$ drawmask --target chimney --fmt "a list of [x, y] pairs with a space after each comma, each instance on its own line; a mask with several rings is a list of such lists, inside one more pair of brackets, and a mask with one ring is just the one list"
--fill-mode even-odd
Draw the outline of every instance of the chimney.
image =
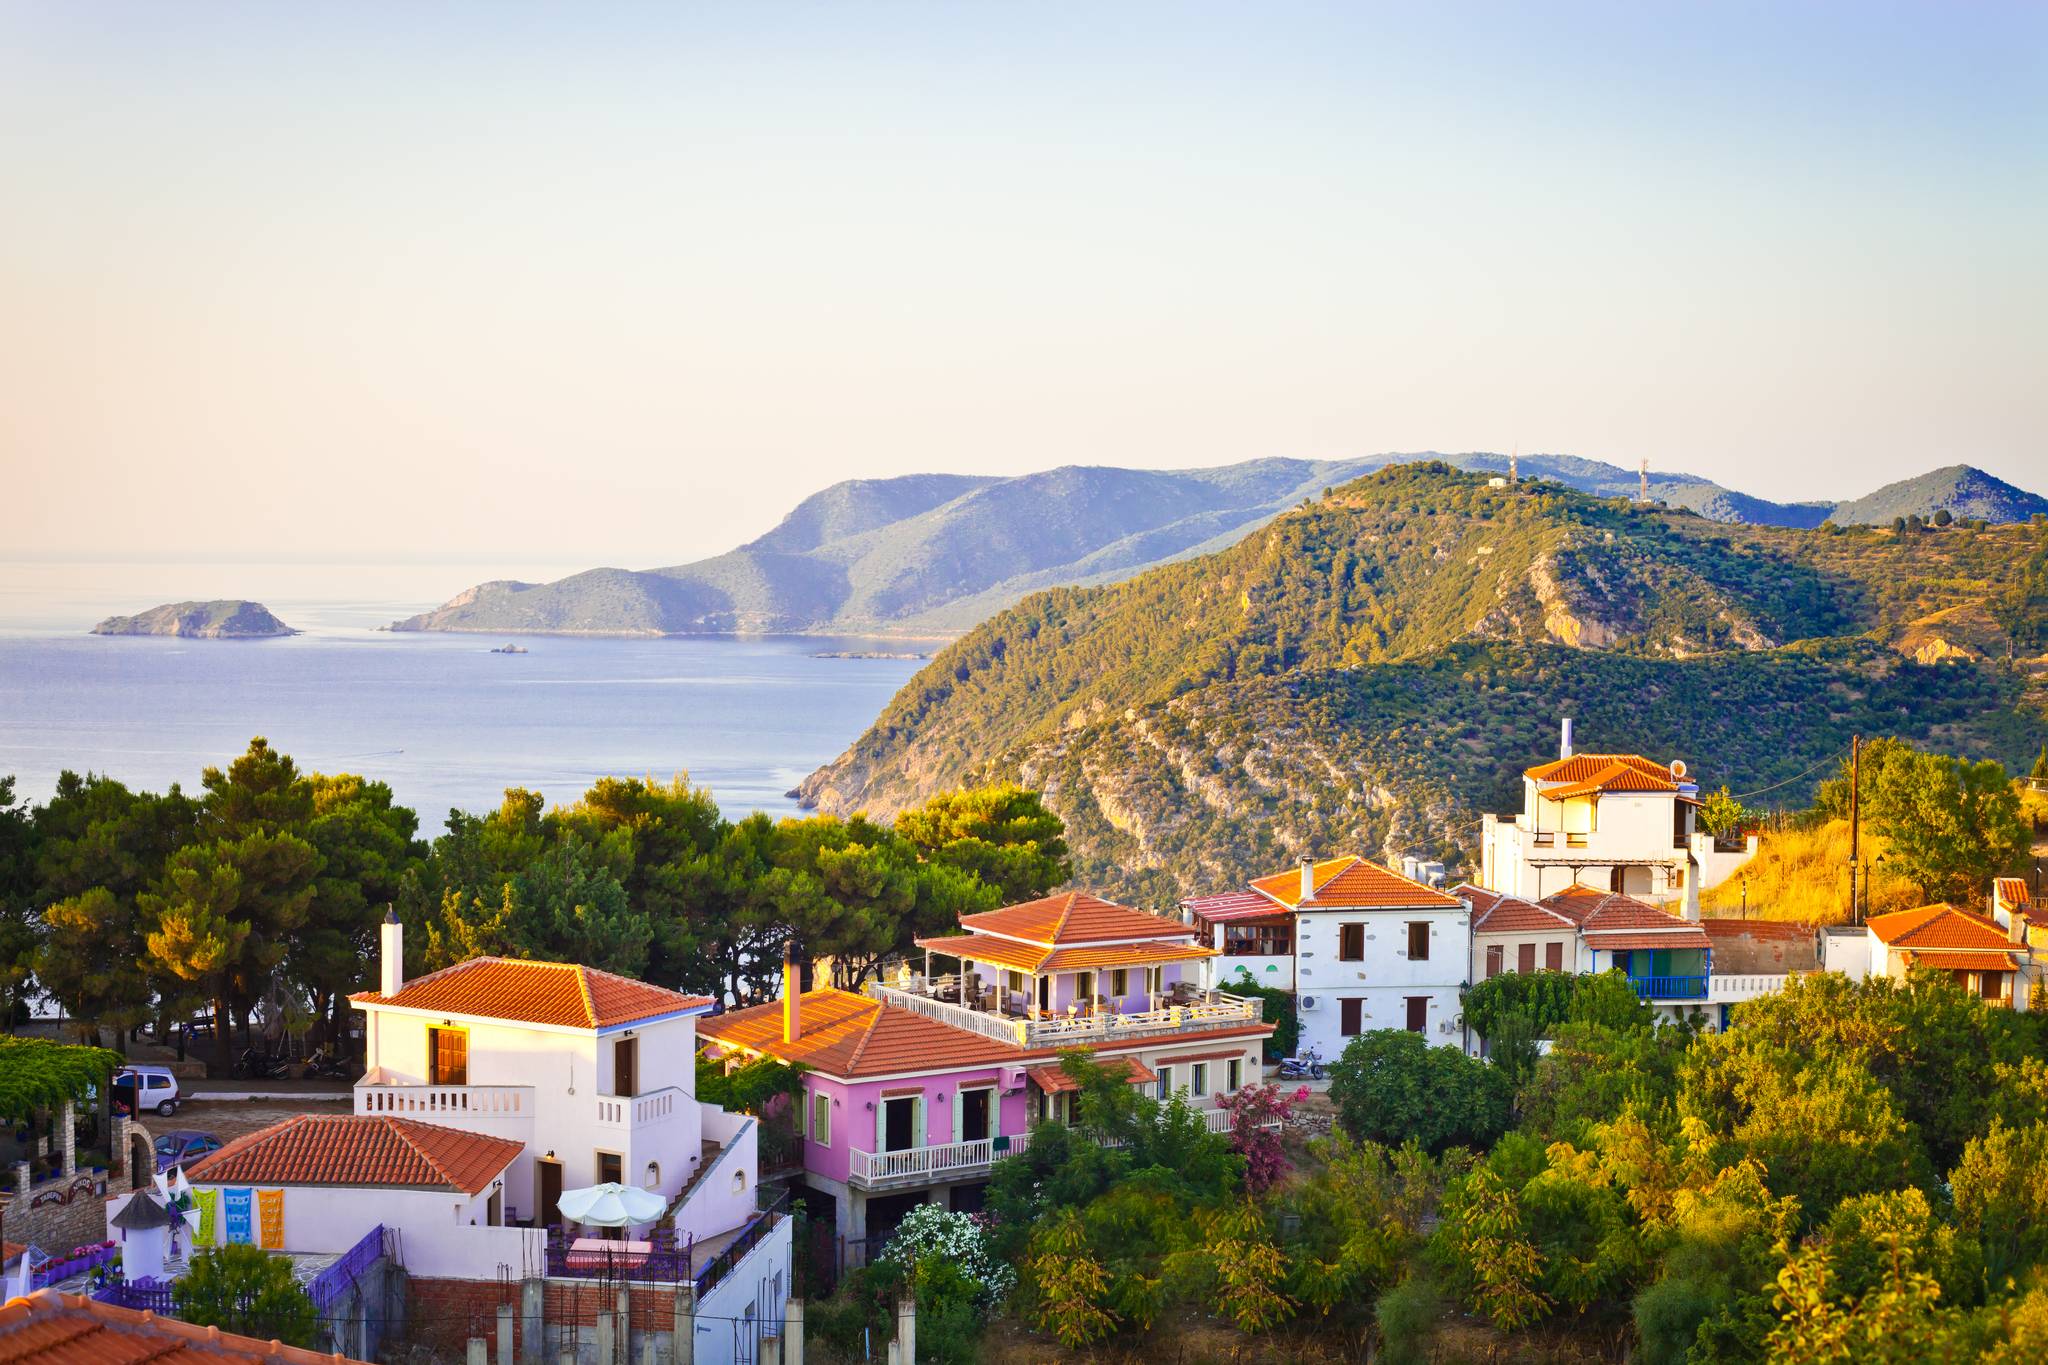
[[801, 984], [794, 943], [786, 941], [783, 962], [783, 1042], [794, 1044], [801, 1036]]
[[387, 905], [387, 914], [380, 928], [380, 994], [386, 997], [396, 996], [402, 990], [404, 983], [403, 960], [403, 929], [393, 910]]
[[1683, 918], [1696, 923], [1702, 919], [1702, 911], [1700, 893], [1701, 870], [1697, 861], [1688, 856], [1683, 873], [1685, 879], [1683, 903]]
[[1304, 856], [1300, 861], [1300, 871], [1299, 902], [1304, 903], [1311, 901], [1314, 896], [1314, 860]]
[[[2019, 946], [2025, 946], [2027, 940], [2026, 931], [2027, 921], [2022, 912], [2022, 903], [2014, 903], [2008, 907], [2009, 936], [2012, 943]], [[1997, 902], [2001, 899], [1994, 888], [1993, 901], [1994, 905], [1993, 916], [1995, 922]]]
[[1560, 759], [1570, 758], [1573, 754], [1573, 722], [1571, 717], [1563, 717], [1561, 729]]

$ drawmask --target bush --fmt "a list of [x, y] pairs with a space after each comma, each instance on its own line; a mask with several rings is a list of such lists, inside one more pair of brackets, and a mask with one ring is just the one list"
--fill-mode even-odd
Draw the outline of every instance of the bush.
[[186, 1274], [173, 1281], [173, 1299], [182, 1320], [264, 1340], [275, 1339], [298, 1347], [311, 1345], [316, 1324], [315, 1305], [295, 1280], [291, 1261], [248, 1244], [230, 1244], [202, 1250], [193, 1258]]
[[992, 1255], [984, 1222], [973, 1215], [951, 1211], [936, 1203], [921, 1204], [905, 1216], [877, 1259], [918, 1271], [934, 1257], [949, 1265], [972, 1286], [974, 1305], [985, 1310], [994, 1308], [1006, 1298], [1017, 1280], [1014, 1268]]
[[1434, 1282], [1425, 1275], [1412, 1270], [1401, 1282], [1380, 1296], [1375, 1307], [1375, 1316], [1380, 1336], [1380, 1350], [1377, 1359], [1387, 1365], [1420, 1365], [1428, 1359], [1428, 1346], [1442, 1312], [1442, 1297]]

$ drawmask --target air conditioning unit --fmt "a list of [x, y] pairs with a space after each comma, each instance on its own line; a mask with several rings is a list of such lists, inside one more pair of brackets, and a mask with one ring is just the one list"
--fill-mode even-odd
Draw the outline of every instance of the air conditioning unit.
[[1298, 1002], [1298, 1008], [1303, 1011], [1314, 1010], [1317, 1006], [1318, 997], [1310, 995], [1303, 995]]
[[1024, 1069], [1016, 1067], [1004, 1068], [1002, 1075], [1003, 1086], [1006, 1091], [1015, 1092], [1022, 1089], [1024, 1082]]

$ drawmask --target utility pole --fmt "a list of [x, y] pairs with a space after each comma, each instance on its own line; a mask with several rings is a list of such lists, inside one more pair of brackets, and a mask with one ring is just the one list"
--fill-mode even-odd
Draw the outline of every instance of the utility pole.
[[1851, 826], [1850, 881], [1851, 924], [1861, 923], [1857, 889], [1859, 861], [1860, 811], [1860, 735], [1852, 735], [1851, 756], [1850, 822]]

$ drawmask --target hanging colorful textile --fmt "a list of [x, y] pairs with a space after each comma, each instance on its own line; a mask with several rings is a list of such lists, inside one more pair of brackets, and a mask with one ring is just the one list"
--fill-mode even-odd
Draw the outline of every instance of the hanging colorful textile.
[[257, 1196], [260, 1232], [260, 1245], [267, 1249], [282, 1250], [284, 1245], [283, 1230], [284, 1204], [284, 1190], [258, 1190]]
[[247, 1189], [231, 1189], [222, 1191], [225, 1212], [226, 1240], [230, 1243], [248, 1244], [253, 1240], [252, 1217], [253, 1190]]
[[198, 1189], [193, 1192], [193, 1198], [201, 1216], [194, 1242], [195, 1247], [209, 1247], [215, 1245], [217, 1240], [219, 1193], [216, 1189]]

